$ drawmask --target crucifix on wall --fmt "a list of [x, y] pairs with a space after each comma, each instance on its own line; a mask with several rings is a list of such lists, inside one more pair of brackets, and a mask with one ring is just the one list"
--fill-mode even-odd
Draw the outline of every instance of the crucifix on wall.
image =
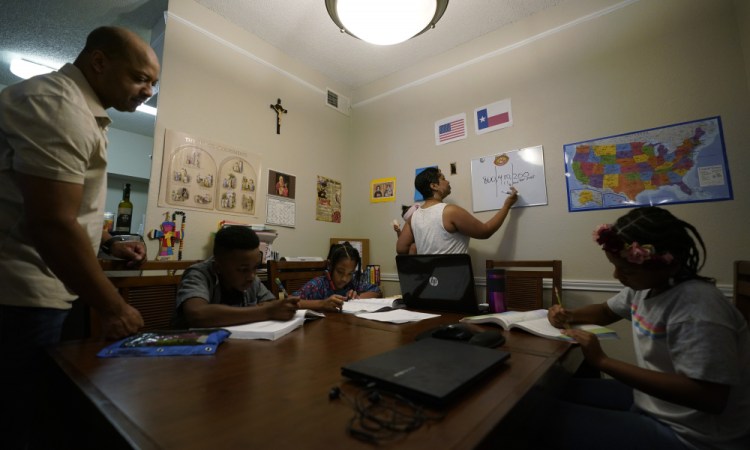
[[274, 110], [276, 113], [277, 118], [276, 119], [276, 130], [277, 134], [280, 134], [281, 116], [282, 113], [285, 114], [287, 113], [287, 110], [282, 107], [281, 103], [281, 99], [277, 99], [276, 105], [272, 104], [271, 103], [270, 108]]

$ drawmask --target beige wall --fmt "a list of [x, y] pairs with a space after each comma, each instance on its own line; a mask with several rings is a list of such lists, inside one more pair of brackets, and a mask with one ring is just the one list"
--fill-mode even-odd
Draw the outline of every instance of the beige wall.
[[[157, 207], [157, 202], [165, 129], [185, 132], [238, 150], [261, 155], [261, 184], [265, 182], [268, 168], [297, 176], [296, 229], [276, 227], [280, 235], [273, 247], [284, 255], [326, 255], [329, 237], [354, 233], [356, 229], [351, 206], [356, 200], [346, 182], [343, 198], [345, 223], [337, 224], [316, 221], [314, 205], [316, 176], [320, 175], [348, 182], [350, 118], [325, 105], [325, 87], [347, 94], [340, 86], [303, 66], [257, 38], [241, 30], [192, 1], [170, 2], [167, 22], [163, 65], [147, 217], [148, 229], [157, 229], [163, 220], [164, 212], [178, 209]], [[188, 238], [184, 246], [184, 259], [203, 259], [211, 253], [211, 234], [222, 219], [263, 224], [265, 220], [265, 197], [261, 194], [255, 207], [259, 214], [256, 218], [187, 210], [186, 231]], [[276, 135], [275, 114], [268, 105], [276, 103], [278, 97], [289, 112], [283, 116], [281, 135]], [[149, 254], [155, 255], [158, 249], [156, 240], [149, 243]], [[298, 77], [300, 81], [286, 75], [284, 71]]]
[[[668, 208], [700, 229], [710, 252], [705, 274], [716, 276], [725, 289], [731, 282], [731, 261], [748, 257], [750, 239], [744, 229], [750, 217], [748, 178], [740, 171], [750, 163], [744, 144], [750, 141], [750, 108], [747, 73], [749, 32], [747, 7], [740, 1], [678, 0], [649, 1], [575, 0], [551, 9], [352, 92], [290, 58], [191, 1], [171, 2], [167, 28], [152, 181], [159, 177], [164, 129], [186, 132], [261, 155], [264, 173], [269, 167], [298, 176], [296, 229], [280, 228], [275, 248], [285, 255], [325, 255], [329, 236], [369, 237], [372, 261], [381, 264], [387, 293], [395, 293], [395, 237], [390, 224], [400, 213], [400, 205], [411, 203], [414, 168], [438, 163], [445, 171], [455, 161], [459, 174], [449, 177], [454, 192], [448, 200], [471, 209], [470, 159], [500, 151], [543, 144], [549, 205], [514, 210], [503, 229], [487, 241], [472, 241], [471, 252], [480, 279], [484, 258], [562, 259], [566, 287], [575, 302], [597, 299], [596, 289], [616, 290], [607, 264], [589, 236], [594, 225], [615, 220], [624, 210], [568, 213], [562, 150], [563, 144], [718, 115], [722, 118], [735, 199], [731, 201], [674, 205]], [[434, 145], [434, 121], [464, 111], [470, 117], [476, 107], [506, 98], [512, 98], [514, 127], [477, 136], [469, 119], [468, 139], [438, 147]], [[343, 224], [333, 224], [314, 220], [315, 178], [319, 174], [343, 181]], [[208, 254], [210, 233], [224, 216], [188, 210], [185, 258], [202, 258]], [[397, 202], [371, 204], [367, 200], [370, 179], [397, 176]], [[327, 86], [352, 97], [353, 109], [351, 119], [324, 105], [323, 91]], [[147, 229], [157, 228], [165, 209], [156, 207], [158, 182], [150, 185]], [[273, 113], [267, 106], [280, 96], [290, 112], [284, 118], [281, 136], [275, 134]], [[260, 201], [256, 223], [265, 222], [265, 200]], [[148, 250], [154, 255], [157, 246], [151, 242]], [[492, 213], [478, 213], [485, 221]]]
[[[501, 151], [543, 144], [549, 205], [514, 210], [502, 230], [486, 241], [472, 240], [470, 251], [479, 276], [484, 259], [562, 259], [564, 276], [568, 288], [605, 282], [612, 290], [611, 269], [591, 239], [591, 231], [598, 223], [613, 222], [624, 210], [568, 213], [562, 149], [563, 144], [720, 115], [722, 120], [735, 197], [733, 201], [671, 205], [667, 208], [700, 229], [710, 253], [704, 273], [717, 277], [721, 285], [731, 284], [732, 261], [750, 255], [750, 236], [745, 230], [750, 214], [748, 177], [742, 171], [750, 162], [746, 146], [750, 138], [750, 98], [736, 14], [732, 1], [668, 0], [657, 2], [576, 1], [567, 3], [446, 53], [356, 92], [354, 99], [352, 156], [364, 170], [363, 179], [397, 176], [399, 187], [397, 204], [356, 204], [362, 233], [374, 242], [372, 259], [384, 265], [384, 273], [394, 272], [394, 237], [387, 224], [398, 214], [398, 205], [411, 203], [414, 168], [437, 164], [446, 172], [451, 162], [458, 163], [458, 175], [448, 177], [453, 189], [449, 201], [471, 209], [470, 159]], [[435, 120], [465, 111], [470, 118], [476, 107], [511, 97], [515, 124], [510, 128], [478, 136], [473, 133], [473, 119], [468, 119], [469, 134], [465, 140], [438, 147], [434, 145], [433, 129]], [[366, 184], [354, 186], [358, 196], [366, 195]], [[476, 214], [485, 221], [492, 215], [488, 212]], [[479, 62], [455, 67], [476, 58]]]

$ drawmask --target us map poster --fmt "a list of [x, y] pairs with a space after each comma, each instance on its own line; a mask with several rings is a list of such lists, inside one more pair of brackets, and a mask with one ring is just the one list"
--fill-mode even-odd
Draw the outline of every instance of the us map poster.
[[342, 187], [340, 182], [318, 175], [317, 180], [316, 220], [337, 223], [341, 223], [341, 193]]
[[719, 116], [564, 145], [569, 211], [577, 211], [661, 204], [728, 200], [733, 198], [720, 116]]
[[161, 207], [175, 207], [181, 209], [213, 210], [250, 216], [257, 216], [257, 207], [256, 202], [260, 176], [260, 157], [247, 151], [233, 148], [181, 132], [166, 130], [159, 194], [157, 205]]

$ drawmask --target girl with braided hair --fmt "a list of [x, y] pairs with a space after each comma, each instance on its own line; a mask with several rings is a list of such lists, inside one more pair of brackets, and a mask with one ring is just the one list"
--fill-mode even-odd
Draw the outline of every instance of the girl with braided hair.
[[[553, 429], [540, 438], [555, 448], [581, 448], [738, 449], [750, 449], [750, 334], [746, 320], [714, 285], [714, 280], [697, 274], [705, 262], [706, 247], [696, 228], [659, 207], [643, 207], [632, 210], [612, 224], [598, 226], [593, 236], [614, 268], [614, 275], [626, 288], [605, 303], [570, 310], [555, 304], [548, 312], [549, 321], [578, 342], [588, 363], [613, 379], [573, 379], [562, 399], [555, 401], [549, 410], [552, 417], [544, 422]], [[609, 324], [622, 319], [631, 320], [637, 365], [610, 358], [602, 349], [595, 334], [567, 327], [577, 323]]]
[[325, 275], [314, 278], [305, 284], [299, 291], [293, 294], [300, 297], [300, 308], [310, 309], [322, 311], [339, 311], [344, 301], [359, 298], [376, 298], [383, 297], [380, 288], [376, 285], [369, 283], [361, 274], [361, 258], [358, 251], [348, 241], [338, 244], [333, 244], [330, 248], [328, 256], [328, 269]]

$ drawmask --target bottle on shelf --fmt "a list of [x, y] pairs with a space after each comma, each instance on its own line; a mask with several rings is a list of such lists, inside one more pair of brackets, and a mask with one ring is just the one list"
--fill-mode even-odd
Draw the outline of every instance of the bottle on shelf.
[[129, 183], [126, 183], [123, 190], [123, 196], [118, 205], [116, 221], [114, 229], [114, 234], [130, 234], [132, 218], [133, 206], [132, 202], [130, 200], [130, 191], [131, 187]]

